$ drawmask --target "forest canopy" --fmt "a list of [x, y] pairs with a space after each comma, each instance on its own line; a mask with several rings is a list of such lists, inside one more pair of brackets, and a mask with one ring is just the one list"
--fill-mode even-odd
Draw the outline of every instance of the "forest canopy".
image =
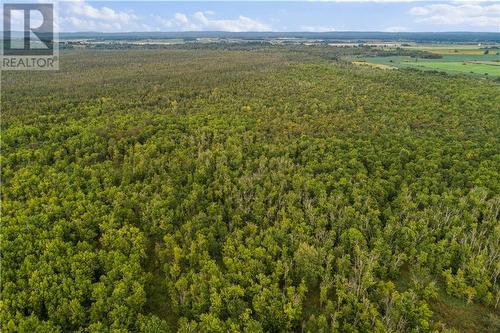
[[59, 72], [2, 72], [2, 154], [1, 299], [0, 324], [3, 332], [446, 332], [456, 331], [489, 332], [499, 331], [500, 217], [500, 91], [498, 83], [473, 78], [405, 70], [383, 70], [337, 62], [335, 53], [267, 48], [253, 51], [196, 49], [142, 50], [62, 50]]

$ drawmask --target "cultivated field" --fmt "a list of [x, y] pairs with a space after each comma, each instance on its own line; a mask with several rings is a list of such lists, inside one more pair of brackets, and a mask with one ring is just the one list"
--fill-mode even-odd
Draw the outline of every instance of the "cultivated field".
[[421, 45], [417, 46], [405, 46], [403, 49], [428, 52], [442, 57], [438, 59], [432, 59], [415, 56], [385, 56], [365, 57], [357, 58], [353, 63], [361, 61], [368, 63], [383, 65], [379, 68], [386, 69], [391, 67], [402, 68], [412, 68], [424, 70], [435, 70], [453, 74], [461, 74], [486, 77], [487, 76], [494, 78], [500, 77], [500, 59], [499, 50], [496, 45], [489, 46], [490, 48], [481, 47], [476, 45]]

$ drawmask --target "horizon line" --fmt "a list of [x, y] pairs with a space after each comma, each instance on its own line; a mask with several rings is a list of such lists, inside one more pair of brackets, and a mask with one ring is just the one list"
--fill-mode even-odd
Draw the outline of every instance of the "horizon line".
[[[392, 31], [370, 30], [342, 30], [328, 31], [330, 30], [322, 31], [305, 31], [301, 30], [293, 31], [278, 31], [280, 30], [272, 31], [235, 31], [213, 30], [205, 30], [201, 31], [193, 30], [188, 31], [126, 31], [120, 32], [116, 31], [112, 32], [102, 31], [69, 31], [57, 32], [61, 34], [68, 33], [99, 33], [116, 34], [139, 33], [233, 33], [237, 34], [244, 33], [305, 33], [309, 34], [328, 33], [382, 33], [389, 34], [412, 33], [430, 33], [428, 34], [437, 33], [483, 33], [500, 34], [500, 32], [490, 31], [479, 31], [461, 30], [439, 31]], [[21, 31], [10, 31], [13, 32], [23, 32]]]

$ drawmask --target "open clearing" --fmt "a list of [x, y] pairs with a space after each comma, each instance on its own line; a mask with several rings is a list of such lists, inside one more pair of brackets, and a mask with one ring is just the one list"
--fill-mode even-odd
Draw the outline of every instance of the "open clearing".
[[434, 70], [443, 71], [452, 74], [465, 74], [477, 76], [485, 76], [500, 77], [500, 57], [495, 55], [477, 55], [473, 56], [461, 55], [445, 55], [439, 59], [416, 59], [408, 56], [368, 57], [361, 59], [357, 59], [352, 63], [360, 64], [362, 63], [367, 64], [369, 63], [379, 65], [388, 66], [394, 68], [413, 68], [425, 70]]
[[[409, 46], [404, 48], [425, 51], [437, 54], [444, 55], [462, 54], [465, 55], [480, 55], [484, 54], [486, 47], [490, 47], [492, 46], [480, 45], [419, 45], [415, 46]], [[500, 51], [499, 49], [490, 49], [489, 52], [494, 53]]]
[[450, 72], [470, 73], [477, 74], [491, 75], [496, 76], [500, 76], [500, 67], [494, 65], [482, 63], [468, 62], [435, 62], [427, 61], [429, 62], [422, 61], [414, 65], [417, 67], [422, 67], [431, 69], [436, 70], [440, 70]]
[[451, 74], [463, 74], [475, 76], [492, 77], [496, 78], [500, 76], [500, 58], [498, 44], [482, 45], [475, 44], [465, 45], [442, 45], [422, 44], [420, 45], [405, 46], [404, 50], [410, 50], [428, 52], [440, 55], [440, 58], [430, 59], [420, 57], [416, 58], [407, 54], [403, 55], [383, 56], [368, 56], [350, 59], [353, 64], [369, 66], [382, 69], [393, 68], [412, 68], [424, 70], [431, 70], [442, 71]]

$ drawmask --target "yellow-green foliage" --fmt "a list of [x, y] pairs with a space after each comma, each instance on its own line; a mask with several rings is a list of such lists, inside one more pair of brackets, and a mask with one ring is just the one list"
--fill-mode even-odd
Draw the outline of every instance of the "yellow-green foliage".
[[[500, 298], [498, 281], [500, 184], [499, 179], [499, 86], [493, 82], [416, 72], [385, 71], [322, 60], [298, 51], [275, 50], [224, 51], [192, 50], [64, 51], [59, 72], [2, 72], [2, 308], [0, 322], [3, 332], [397, 332], [431, 332], [447, 326], [437, 322], [431, 310], [437, 287], [472, 303], [483, 303], [493, 317]], [[403, 288], [395, 287], [405, 266], [413, 278]]]

